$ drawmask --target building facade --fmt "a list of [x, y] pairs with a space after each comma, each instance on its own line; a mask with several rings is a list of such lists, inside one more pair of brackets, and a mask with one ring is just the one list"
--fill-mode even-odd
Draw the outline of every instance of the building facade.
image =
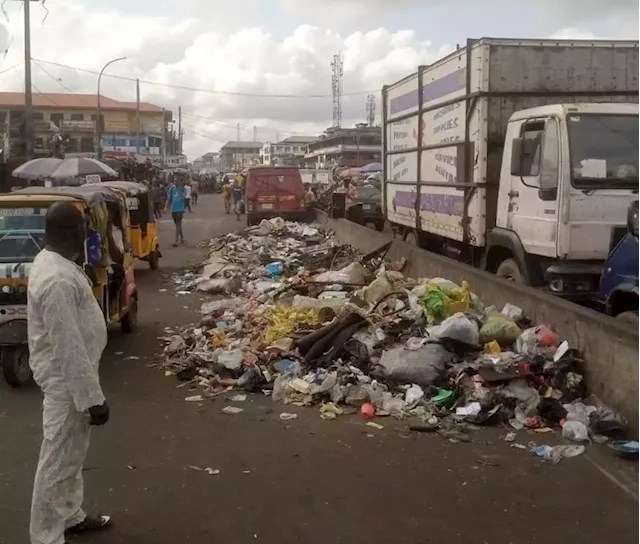
[[220, 159], [220, 163], [223, 171], [239, 171], [254, 165], [261, 164], [261, 157], [260, 152], [263, 146], [263, 142], [229, 141], [221, 147], [219, 151]]
[[360, 167], [373, 162], [380, 162], [381, 156], [382, 132], [380, 127], [371, 127], [364, 125], [357, 125], [353, 128], [333, 127], [326, 130], [320, 138], [308, 145], [308, 151], [305, 157], [306, 168], [329, 169], [336, 167]]
[[[67, 156], [96, 154], [97, 105], [97, 95], [40, 93], [33, 95], [33, 113], [34, 155], [39, 156], [48, 154], [50, 141], [55, 134], [62, 135]], [[141, 154], [161, 156], [162, 150], [163, 134], [167, 134], [168, 125], [172, 120], [172, 112], [153, 104], [141, 102], [139, 106], [140, 137], [138, 142], [136, 136], [138, 125], [137, 107], [135, 102], [124, 102], [100, 96], [101, 113], [100, 118], [101, 144], [102, 150], [136, 152]], [[0, 92], [0, 126], [5, 127], [3, 139], [8, 139], [10, 156], [20, 156], [24, 154], [25, 103], [23, 93]]]
[[261, 163], [270, 166], [290, 166], [303, 167], [305, 163], [305, 156], [308, 151], [307, 147], [309, 143], [316, 141], [318, 137], [296, 136], [292, 136], [276, 143], [269, 142], [265, 143], [260, 151]]

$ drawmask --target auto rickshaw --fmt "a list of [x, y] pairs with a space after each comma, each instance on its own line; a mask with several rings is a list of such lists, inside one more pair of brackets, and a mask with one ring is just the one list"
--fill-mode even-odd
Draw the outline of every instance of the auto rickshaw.
[[153, 204], [150, 197], [149, 187], [143, 184], [127, 181], [108, 181], [100, 184], [103, 186], [123, 191], [126, 195], [129, 214], [130, 234], [133, 256], [137, 259], [148, 262], [150, 268], [154, 270], [158, 268], [161, 255], [159, 247], [158, 229], [153, 210]]
[[[98, 239], [98, 247], [93, 250], [94, 259], [90, 260], [89, 241], [86, 245], [82, 265], [93, 285], [93, 291], [108, 324], [119, 323], [124, 333], [134, 332], [137, 323], [138, 295], [133, 266], [134, 260], [127, 237], [128, 214], [125, 197], [121, 193], [99, 185], [86, 185], [78, 187], [31, 187], [0, 196], [0, 361], [5, 379], [12, 386], [19, 386], [31, 381], [31, 371], [28, 363], [27, 322], [27, 290], [29, 274], [34, 258], [44, 248], [45, 218], [47, 209], [56, 202], [66, 201], [71, 202], [86, 216], [87, 238], [95, 246]], [[119, 217], [125, 250], [122, 266], [124, 278], [116, 281], [108, 261], [109, 217]]]

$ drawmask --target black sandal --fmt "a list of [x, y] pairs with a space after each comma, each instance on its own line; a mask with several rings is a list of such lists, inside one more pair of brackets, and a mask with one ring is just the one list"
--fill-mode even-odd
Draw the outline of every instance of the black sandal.
[[91, 532], [97, 532], [109, 528], [111, 525], [111, 516], [95, 516], [97, 517], [87, 516], [83, 521], [73, 526], [66, 529], [65, 533], [75, 535]]

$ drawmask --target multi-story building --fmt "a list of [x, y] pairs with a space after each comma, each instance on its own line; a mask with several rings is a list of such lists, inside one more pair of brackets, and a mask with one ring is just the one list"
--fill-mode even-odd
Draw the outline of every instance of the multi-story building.
[[[64, 134], [66, 156], [78, 154], [95, 155], [96, 146], [97, 95], [87, 94], [74, 94], [42, 93], [33, 95], [33, 113], [34, 153], [43, 154], [47, 152], [48, 143], [56, 132]], [[172, 112], [150, 103], [141, 102], [139, 106], [140, 116], [140, 126], [139, 143], [136, 138], [138, 121], [136, 103], [116, 100], [101, 95], [100, 99], [101, 113], [100, 118], [101, 146], [104, 151], [138, 152], [145, 155], [160, 156], [163, 136], [172, 120]], [[11, 155], [20, 157], [24, 150], [24, 135], [25, 107], [24, 94], [16, 92], [0, 92], [0, 128], [5, 126], [9, 129], [1, 132], [9, 134]]]
[[221, 166], [223, 170], [228, 171], [233, 170], [238, 171], [249, 167], [261, 163], [260, 151], [263, 146], [262, 142], [248, 141], [229, 141], [221, 147], [219, 151], [221, 162]]
[[261, 160], [262, 164], [273, 166], [290, 166], [303, 167], [305, 163], [305, 156], [307, 153], [307, 148], [308, 144], [316, 141], [318, 137], [298, 136], [292, 136], [281, 141], [274, 143], [269, 142], [265, 143], [260, 151]]
[[382, 131], [380, 127], [371, 127], [365, 124], [359, 124], [352, 128], [332, 127], [326, 130], [324, 134], [314, 142], [308, 144], [308, 152], [305, 156], [305, 163], [308, 168], [329, 169], [337, 166], [358, 167], [374, 162], [380, 162], [381, 154]]

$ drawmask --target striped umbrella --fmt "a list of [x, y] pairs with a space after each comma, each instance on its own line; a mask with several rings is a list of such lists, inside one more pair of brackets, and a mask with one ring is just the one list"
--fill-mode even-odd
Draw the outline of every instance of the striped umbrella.
[[115, 170], [99, 160], [81, 157], [79, 158], [70, 158], [62, 160], [56, 169], [49, 175], [54, 179], [60, 179], [77, 178], [92, 175], [98, 175], [102, 178], [112, 178], [117, 179], [119, 175]]
[[63, 162], [62, 159], [56, 158], [38, 158], [26, 162], [13, 170], [12, 175], [18, 179], [35, 180], [43, 179], [51, 176], [52, 172]]

